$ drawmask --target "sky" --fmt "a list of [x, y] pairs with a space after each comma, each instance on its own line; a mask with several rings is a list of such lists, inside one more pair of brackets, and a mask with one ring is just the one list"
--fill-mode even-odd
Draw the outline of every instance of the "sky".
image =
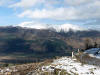
[[73, 26], [75, 25], [87, 28], [98, 29], [100, 28], [100, 0], [0, 0], [0, 26], [15, 25], [20, 25], [24, 23], [25, 25], [25, 23], [42, 24], [40, 25], [45, 24], [50, 24], [61, 25], [65, 24], [67, 25], [72, 24]]

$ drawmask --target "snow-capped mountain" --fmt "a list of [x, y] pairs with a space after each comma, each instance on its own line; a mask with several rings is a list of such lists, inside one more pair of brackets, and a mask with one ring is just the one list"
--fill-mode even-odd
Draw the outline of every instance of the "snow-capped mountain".
[[53, 29], [57, 31], [58, 32], [62, 30], [66, 32], [68, 32], [70, 29], [74, 31], [81, 31], [86, 29], [84, 28], [83, 28], [77, 25], [69, 24], [56, 25], [46, 24], [42, 23], [30, 22], [24, 22], [20, 24], [18, 24], [18, 26], [23, 27], [29, 28], [42, 29]]

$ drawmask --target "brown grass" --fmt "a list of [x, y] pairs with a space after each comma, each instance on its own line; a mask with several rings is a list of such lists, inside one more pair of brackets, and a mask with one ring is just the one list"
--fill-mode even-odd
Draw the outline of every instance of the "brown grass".
[[100, 59], [93, 57], [89, 56], [89, 54], [84, 53], [80, 53], [76, 55], [75, 54], [76, 59], [80, 62], [83, 64], [81, 65], [85, 64], [94, 65], [100, 67]]

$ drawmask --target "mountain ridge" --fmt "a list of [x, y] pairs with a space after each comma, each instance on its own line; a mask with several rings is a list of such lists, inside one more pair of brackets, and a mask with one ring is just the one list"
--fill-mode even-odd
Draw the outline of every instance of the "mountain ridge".
[[[14, 58], [10, 58], [9, 62], [11, 62], [15, 60], [16, 57], [16, 59], [20, 61], [19, 58], [22, 59], [31, 58], [29, 57], [33, 58], [32, 62], [33, 61], [38, 59], [40, 61], [41, 59], [45, 59], [52, 58], [58, 56], [70, 56], [72, 51], [77, 51], [77, 49], [85, 50], [87, 48], [86, 44], [88, 44], [89, 48], [91, 47], [95, 47], [95, 42], [97, 43], [97, 47], [100, 47], [100, 31], [93, 30], [89, 31], [76, 31], [76, 32], [72, 30], [71, 30], [68, 32], [67, 33], [63, 31], [59, 32], [57, 32], [54, 30], [46, 30], [36, 29], [32, 29], [28, 28], [30, 29], [19, 27], [15, 27], [10, 26], [6, 27], [0, 27], [0, 52], [1, 57], [6, 57], [10, 56], [14, 57]], [[9, 60], [8, 59], [1, 60], [1, 62], [5, 62]], [[88, 42], [85, 41], [89, 40], [88, 41]], [[24, 61], [27, 62], [27, 61], [28, 60]]]
[[57, 31], [58, 32], [60, 32], [62, 30], [66, 32], [67, 32], [71, 29], [74, 31], [80, 30], [78, 31], [86, 30], [87, 30], [87, 29], [77, 25], [70, 24], [64, 23], [66, 24], [57, 24], [59, 25], [53, 24], [46, 24], [42, 23], [30, 22], [24, 22], [22, 23], [17, 25], [17, 26], [30, 28], [41, 29], [53, 29]]

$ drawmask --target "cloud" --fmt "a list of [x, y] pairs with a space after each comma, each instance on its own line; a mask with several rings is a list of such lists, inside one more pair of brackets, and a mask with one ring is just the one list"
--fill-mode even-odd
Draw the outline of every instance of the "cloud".
[[47, 8], [51, 8], [55, 5], [59, 4], [63, 1], [57, 0], [21, 0], [17, 2], [9, 6], [9, 7], [16, 8], [33, 8], [33, 7], [37, 8], [38, 5], [42, 5], [40, 6]]
[[43, 0], [20, 0], [20, 1], [16, 3], [11, 5], [10, 7], [14, 7], [17, 8], [15, 7], [24, 8], [29, 8], [34, 6], [40, 3], [43, 3], [45, 1]]
[[93, 20], [85, 22], [84, 25], [92, 25], [90, 26], [96, 25], [100, 25], [100, 19], [96, 20]]
[[0, 0], [0, 6], [8, 6], [15, 1], [11, 0]]
[[33, 11], [31, 10], [27, 10], [17, 16], [22, 17], [24, 17], [36, 19], [48, 19], [61, 20], [65, 20], [70, 19], [68, 20], [73, 19], [77, 18], [76, 17], [77, 12], [76, 14], [77, 11], [73, 8], [57, 8], [55, 9], [50, 10], [46, 9], [42, 9], [42, 10], [37, 9]]
[[43, 9], [39, 10], [41, 9], [30, 10], [26, 10], [17, 16], [22, 17], [24, 17], [36, 19], [46, 19], [61, 20], [82, 20], [87, 19], [85, 20], [92, 19], [96, 19], [100, 18], [100, 13], [99, 15], [100, 11], [100, 4], [99, 6], [100, 1], [98, 2], [93, 3], [93, 5], [91, 4], [87, 5], [87, 6], [75, 8], [76, 7], [67, 7], [69, 8], [63, 7], [51, 9]]
[[70, 30], [71, 29], [75, 31], [78, 30], [83, 31], [81, 30], [85, 30], [86, 29], [77, 25], [69, 24], [67, 24], [67, 23], [59, 25], [50, 25], [43, 23], [31, 21], [27, 22], [23, 22], [17, 25], [18, 26], [30, 28], [41, 29], [52, 29], [52, 28], [59, 32], [59, 31], [64, 30], [66, 32]]
[[[100, 0], [19, 0], [12, 3], [10, 2], [13, 1], [15, 0], [1, 0], [0, 1], [0, 5], [6, 4], [10, 4], [9, 7], [14, 8], [16, 8], [15, 14], [17, 10], [18, 15], [17, 13], [17, 16], [20, 18], [24, 18], [34, 20], [32, 19], [39, 20], [46, 19], [51, 20], [51, 19], [55, 21], [55, 20], [66, 21], [74, 21], [72, 20], [76, 21], [89, 20], [93, 19], [97, 20], [100, 19]], [[25, 8], [24, 10], [22, 9]]]
[[94, 0], [64, 0], [64, 3], [71, 6], [77, 6], [87, 4], [94, 2]]

